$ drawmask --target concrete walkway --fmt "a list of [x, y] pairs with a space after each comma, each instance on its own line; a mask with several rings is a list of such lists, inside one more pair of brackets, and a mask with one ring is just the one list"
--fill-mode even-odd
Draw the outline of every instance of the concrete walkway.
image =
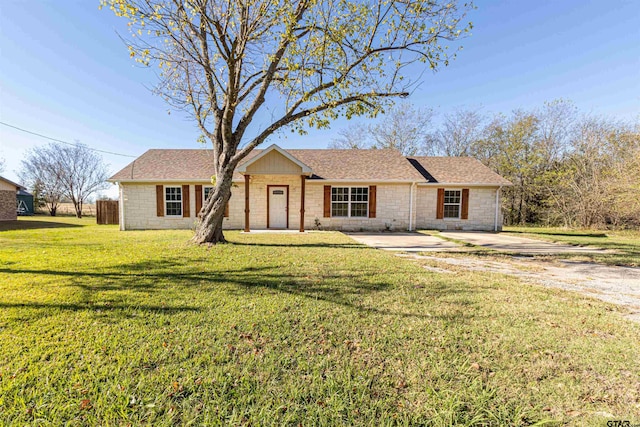
[[438, 252], [457, 251], [461, 247], [455, 243], [436, 237], [424, 234], [411, 232], [401, 233], [396, 232], [390, 233], [359, 233], [351, 232], [346, 234], [354, 240], [360, 243], [380, 249], [393, 251], [416, 252]]
[[503, 233], [477, 232], [452, 232], [448, 231], [439, 233], [443, 237], [466, 242], [479, 246], [502, 252], [508, 252], [520, 254], [548, 254], [571, 253], [602, 253], [606, 250], [590, 247], [584, 247], [548, 242], [510, 235]]

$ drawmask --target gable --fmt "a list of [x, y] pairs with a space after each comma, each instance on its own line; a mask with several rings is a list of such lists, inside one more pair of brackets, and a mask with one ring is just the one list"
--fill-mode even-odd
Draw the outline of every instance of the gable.
[[303, 173], [301, 165], [295, 163], [276, 150], [272, 150], [253, 162], [246, 167], [246, 174], [294, 174], [299, 175]]
[[23, 187], [5, 178], [1, 177], [0, 178], [0, 190], [5, 191], [16, 191]]

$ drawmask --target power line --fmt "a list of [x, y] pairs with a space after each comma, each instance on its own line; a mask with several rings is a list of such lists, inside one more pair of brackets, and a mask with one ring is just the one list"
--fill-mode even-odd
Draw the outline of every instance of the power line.
[[135, 156], [106, 151], [89, 147], [85, 145], [76, 143], [72, 143], [54, 138], [31, 131], [22, 128], [0, 121], [0, 124], [26, 133], [41, 137], [46, 139], [64, 144], [73, 146], [77, 147], [81, 145], [90, 150], [103, 153], [119, 156], [135, 158], [138, 156]]

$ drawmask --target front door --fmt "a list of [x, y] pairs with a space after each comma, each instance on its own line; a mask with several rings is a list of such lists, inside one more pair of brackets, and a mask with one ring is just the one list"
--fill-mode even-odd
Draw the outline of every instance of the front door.
[[268, 209], [267, 228], [279, 228], [284, 229], [288, 227], [288, 186], [268, 186]]

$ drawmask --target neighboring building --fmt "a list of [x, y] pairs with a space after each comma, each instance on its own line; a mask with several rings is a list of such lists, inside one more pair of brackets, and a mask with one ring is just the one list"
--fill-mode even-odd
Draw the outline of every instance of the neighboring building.
[[17, 193], [17, 215], [34, 215], [35, 212], [34, 207], [34, 196], [30, 193], [23, 189], [19, 189]]
[[[282, 149], [275, 144], [263, 150], [255, 150], [238, 165], [233, 180], [232, 196], [225, 214], [224, 229], [286, 229], [391, 230], [440, 229], [501, 230], [500, 188], [511, 184], [476, 160], [468, 158], [404, 157], [396, 150]], [[194, 228], [199, 210], [212, 187], [211, 178], [214, 174], [212, 150], [149, 150], [108, 180], [119, 185], [120, 199], [120, 229], [125, 230]]]
[[7, 179], [0, 176], [0, 221], [6, 221], [17, 220], [17, 192], [21, 190], [23, 187]]

